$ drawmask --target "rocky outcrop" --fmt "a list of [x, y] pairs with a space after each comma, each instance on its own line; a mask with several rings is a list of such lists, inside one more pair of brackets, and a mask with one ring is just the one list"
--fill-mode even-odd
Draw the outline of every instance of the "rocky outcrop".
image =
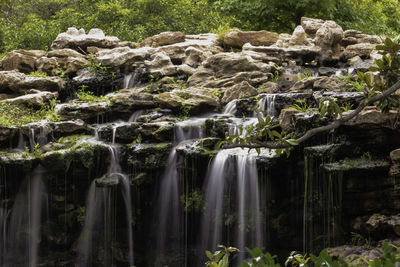
[[8, 71], [13, 70], [17, 70], [24, 73], [29, 73], [35, 70], [35, 64], [37, 59], [45, 55], [46, 53], [45, 51], [39, 50], [28, 50], [18, 49], [20, 50], [15, 50], [10, 52], [2, 59], [0, 64], [4, 70]]
[[269, 46], [276, 43], [278, 39], [279, 35], [277, 33], [265, 31], [266, 30], [260, 31], [251, 31], [245, 32], [235, 29], [229, 32], [224, 36], [223, 40], [223, 44], [228, 47], [241, 48], [245, 43], [249, 43], [255, 46]]
[[102, 30], [98, 29], [92, 29], [86, 34], [84, 29], [77, 30], [76, 28], [68, 28], [67, 32], [62, 33], [61, 32], [53, 42], [51, 46], [52, 50], [59, 49], [70, 48], [78, 51], [81, 50], [86, 51], [88, 47], [93, 46], [101, 48], [113, 48], [117, 46], [120, 40], [116, 37], [105, 36]]
[[185, 37], [183, 33], [179, 32], [165, 32], [158, 34], [151, 37], [147, 38], [141, 42], [139, 46], [142, 47], [148, 46], [149, 47], [157, 47], [162, 46], [169, 45], [185, 41]]
[[179, 113], [184, 114], [198, 114], [203, 112], [207, 110], [217, 110], [219, 106], [218, 98], [212, 90], [203, 88], [190, 87], [182, 90], [175, 90], [168, 92], [162, 93], [154, 96], [154, 100], [162, 107], [169, 108]]
[[10, 98], [4, 101], [15, 104], [26, 105], [24, 106], [39, 108], [45, 105], [49, 104], [50, 100], [55, 99], [57, 99], [58, 95], [58, 92], [51, 92], [43, 91], [43, 92], [36, 90], [32, 89], [26, 92], [28, 93], [25, 95], [14, 98]]
[[65, 82], [62, 78], [56, 77], [40, 77], [28, 76], [22, 73], [15, 71], [0, 71], [0, 92], [10, 94], [15, 94], [20, 95], [25, 94], [26, 90], [35, 89], [41, 91], [50, 91], [52, 92], [57, 91], [61, 91], [65, 86]]
[[46, 57], [42, 57], [37, 60], [35, 65], [37, 70], [40, 72], [49, 74], [50, 75], [59, 75], [63, 73], [68, 74], [73, 74], [87, 66], [88, 61], [84, 55], [74, 50], [66, 48], [67, 49], [61, 49], [50, 51], [48, 52]]

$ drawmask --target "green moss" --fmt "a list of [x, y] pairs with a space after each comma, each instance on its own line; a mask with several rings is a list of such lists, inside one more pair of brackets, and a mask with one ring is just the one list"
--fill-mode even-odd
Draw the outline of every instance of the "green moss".
[[91, 136], [85, 135], [72, 135], [70, 136], [62, 137], [57, 140], [53, 145], [53, 148], [56, 149], [60, 149], [71, 148], [77, 144], [79, 142], [83, 140], [91, 138]]
[[17, 126], [46, 119], [50, 121], [58, 121], [59, 118], [54, 108], [55, 106], [55, 101], [51, 101], [50, 105], [45, 105], [38, 110], [31, 107], [27, 107], [22, 105], [5, 102], [0, 102], [0, 126], [4, 126], [7, 127], [16, 125]]

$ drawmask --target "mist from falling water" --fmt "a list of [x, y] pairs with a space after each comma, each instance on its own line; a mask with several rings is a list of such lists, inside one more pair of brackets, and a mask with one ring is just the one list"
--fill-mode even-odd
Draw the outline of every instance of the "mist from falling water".
[[43, 215], [43, 210], [48, 211], [48, 199], [45, 186], [42, 180], [42, 175], [44, 171], [42, 167], [38, 166], [33, 172], [32, 176], [27, 178], [22, 184], [20, 191], [16, 197], [14, 204], [10, 212], [3, 209], [0, 210], [0, 240], [2, 240], [0, 247], [0, 266], [23, 266], [36, 267], [38, 263], [39, 248], [40, 240], [40, 228]]

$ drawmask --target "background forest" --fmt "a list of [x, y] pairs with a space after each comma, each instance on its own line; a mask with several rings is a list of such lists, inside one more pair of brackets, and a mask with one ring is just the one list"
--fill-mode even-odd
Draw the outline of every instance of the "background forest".
[[279, 32], [291, 32], [303, 16], [334, 20], [345, 29], [354, 28], [370, 34], [384, 34], [393, 36], [400, 31], [400, 5], [398, 0], [249, 0], [0, 0], [0, 57], [6, 52], [17, 48], [34, 49], [47, 49], [59, 33], [64, 31], [69, 27], [83, 28], [87, 30], [91, 28], [100, 28], [108, 35], [113, 35], [128, 41], [140, 41], [147, 37], [163, 31], [181, 31], [187, 34], [192, 34], [204, 32], [220, 32], [230, 28], [235, 27], [245, 30], [258, 30], [263, 29]]

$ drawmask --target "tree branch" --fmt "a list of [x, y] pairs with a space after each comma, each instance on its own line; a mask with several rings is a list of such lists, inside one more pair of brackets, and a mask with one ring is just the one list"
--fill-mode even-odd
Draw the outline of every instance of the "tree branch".
[[[365, 107], [389, 96], [395, 92], [400, 88], [400, 79], [391, 87], [380, 94], [374, 96], [368, 99], [362, 99], [356, 109], [349, 114], [338, 119], [325, 126], [315, 128], [308, 130], [305, 134], [295, 140], [299, 143], [299, 144], [309, 139], [313, 136], [319, 133], [331, 130], [337, 128], [346, 122], [357, 116]], [[259, 148], [282, 149], [291, 147], [293, 146], [287, 143], [275, 142], [259, 142], [261, 143], [247, 144], [229, 144], [222, 147], [225, 148], [233, 148], [237, 147], [248, 148]]]

